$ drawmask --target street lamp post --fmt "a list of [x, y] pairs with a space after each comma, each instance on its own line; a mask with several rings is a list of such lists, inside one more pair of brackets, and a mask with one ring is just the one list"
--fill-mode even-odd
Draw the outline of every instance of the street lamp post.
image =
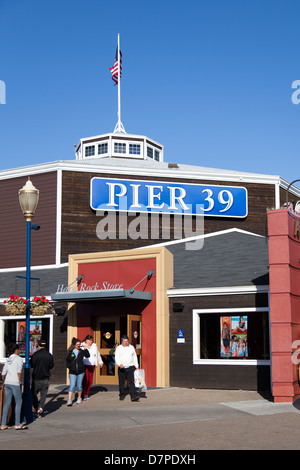
[[31, 267], [31, 222], [36, 210], [39, 198], [39, 193], [28, 177], [28, 180], [22, 189], [19, 190], [19, 199], [20, 205], [26, 220], [27, 231], [26, 242], [26, 301], [27, 299], [26, 308], [26, 322], [25, 345], [24, 383], [23, 398], [23, 410], [24, 420], [28, 423], [33, 422], [32, 403], [32, 399], [30, 387], [30, 365], [29, 358], [30, 336], [30, 289]]

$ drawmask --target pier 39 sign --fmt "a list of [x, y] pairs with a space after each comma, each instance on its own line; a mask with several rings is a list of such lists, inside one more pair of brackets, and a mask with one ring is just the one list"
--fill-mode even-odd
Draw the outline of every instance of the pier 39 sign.
[[228, 217], [243, 218], [247, 216], [248, 209], [247, 196], [247, 188], [236, 186], [227, 186], [196, 184], [190, 184], [142, 180], [120, 179], [110, 179], [98, 177], [93, 177], [90, 183], [90, 206], [93, 210], [112, 211], [141, 212], [153, 212], [165, 214], [182, 214], [201, 215], [219, 217]]

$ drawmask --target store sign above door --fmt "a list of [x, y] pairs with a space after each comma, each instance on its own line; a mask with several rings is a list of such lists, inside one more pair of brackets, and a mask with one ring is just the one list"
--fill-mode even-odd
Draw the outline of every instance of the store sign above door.
[[183, 214], [202, 215], [218, 217], [228, 217], [243, 218], [247, 216], [248, 209], [247, 196], [247, 189], [243, 187], [195, 184], [189, 184], [142, 180], [120, 179], [112, 179], [93, 177], [90, 183], [90, 206], [93, 210], [110, 211], [143, 212], [152, 212], [166, 214]]

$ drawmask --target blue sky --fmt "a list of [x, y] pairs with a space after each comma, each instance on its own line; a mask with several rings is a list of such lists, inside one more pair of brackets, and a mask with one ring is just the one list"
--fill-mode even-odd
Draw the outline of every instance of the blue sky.
[[300, 37], [298, 0], [110, 0], [0, 0], [0, 79], [6, 84], [6, 104], [0, 104], [0, 170], [33, 164], [74, 158], [74, 146], [81, 138], [114, 131], [117, 120], [117, 89], [113, 83], [109, 69], [113, 64], [119, 32], [123, 57], [122, 98], [122, 121], [128, 133], [145, 135], [165, 145], [165, 161], [258, 173], [279, 175], [290, 182], [300, 177], [300, 106], [292, 103], [292, 83], [300, 78], [299, 44]]

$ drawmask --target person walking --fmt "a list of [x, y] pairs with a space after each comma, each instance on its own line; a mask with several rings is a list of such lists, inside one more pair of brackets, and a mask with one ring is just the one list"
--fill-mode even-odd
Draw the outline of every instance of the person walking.
[[120, 400], [124, 400], [126, 395], [125, 388], [125, 382], [127, 378], [129, 387], [129, 392], [131, 397], [131, 401], [139, 401], [134, 382], [134, 371], [139, 368], [135, 348], [129, 344], [129, 340], [128, 336], [124, 335], [121, 338], [121, 344], [116, 348], [115, 355], [115, 362], [118, 367], [119, 391], [119, 396]]
[[[36, 411], [36, 417], [39, 418], [43, 412], [48, 391], [50, 382], [50, 378], [51, 374], [50, 371], [54, 366], [54, 362], [52, 354], [46, 350], [46, 342], [42, 339], [38, 341], [37, 351], [32, 355], [30, 362], [33, 370], [32, 375], [32, 387], [31, 389], [33, 402], [33, 406]], [[40, 394], [40, 400], [38, 397]]]
[[85, 367], [85, 374], [83, 380], [83, 400], [86, 400], [90, 398], [90, 392], [91, 386], [93, 382], [95, 367], [100, 366], [101, 369], [103, 365], [103, 361], [99, 351], [97, 347], [96, 343], [93, 342], [93, 335], [87, 335], [82, 344], [82, 347], [87, 348], [90, 354], [88, 358], [84, 357], [83, 360]]
[[7, 424], [7, 418], [12, 399], [13, 396], [15, 400], [15, 429], [20, 430], [29, 429], [21, 423], [21, 408], [22, 404], [21, 387], [23, 363], [22, 358], [19, 357], [20, 351], [20, 347], [18, 344], [14, 344], [11, 349], [12, 353], [8, 359], [5, 364], [2, 371], [2, 379], [4, 383], [5, 391], [5, 404], [3, 410], [1, 422], [1, 430], [5, 430], [10, 428]]
[[72, 406], [72, 400], [75, 387], [77, 387], [78, 397], [76, 403], [79, 404], [82, 402], [82, 384], [85, 373], [85, 368], [84, 364], [83, 359], [91, 356], [88, 350], [81, 347], [81, 342], [78, 338], [73, 338], [71, 347], [68, 353], [66, 361], [66, 365], [69, 370], [69, 376], [70, 384], [68, 392], [68, 399], [67, 406]]

